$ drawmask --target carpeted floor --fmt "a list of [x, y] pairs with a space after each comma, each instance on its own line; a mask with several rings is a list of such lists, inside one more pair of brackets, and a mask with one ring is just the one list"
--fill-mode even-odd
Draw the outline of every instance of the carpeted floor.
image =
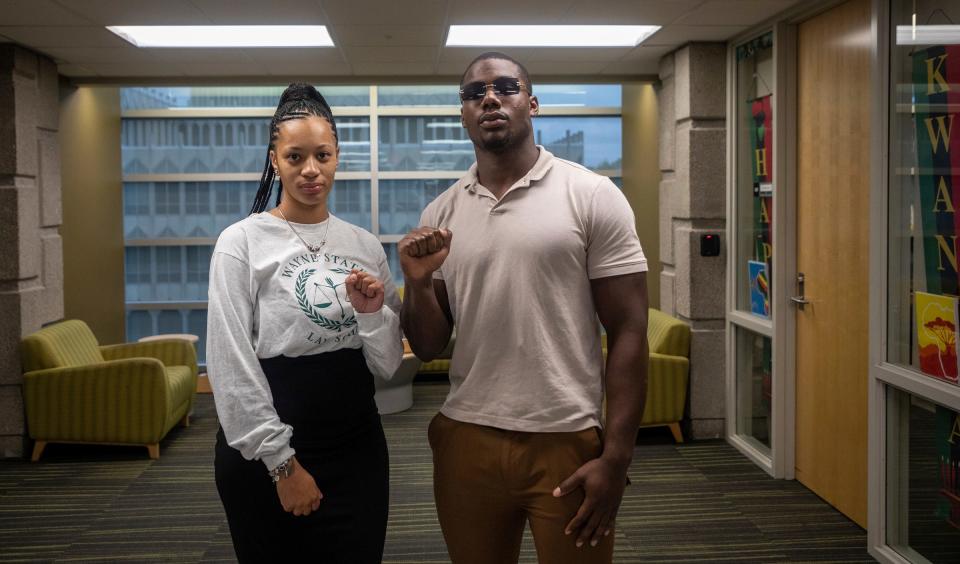
[[[143, 448], [49, 445], [40, 464], [16, 460], [0, 460], [0, 561], [155, 561], [200, 562], [234, 561], [228, 530], [213, 480], [213, 445], [217, 424], [211, 395], [199, 395], [191, 427], [174, 429], [161, 444], [161, 459], [151, 462]], [[723, 441], [698, 442], [676, 446], [653, 430], [642, 435], [630, 473], [633, 485], [628, 488], [618, 520], [615, 562], [775, 562], [826, 561], [873, 562], [866, 552], [866, 533], [796, 482], [773, 480]], [[433, 506], [431, 461], [425, 428], [446, 394], [446, 383], [416, 384], [414, 409], [384, 418], [391, 456], [391, 507], [384, 563], [448, 562]], [[526, 535], [520, 562], [536, 562], [532, 539]]]

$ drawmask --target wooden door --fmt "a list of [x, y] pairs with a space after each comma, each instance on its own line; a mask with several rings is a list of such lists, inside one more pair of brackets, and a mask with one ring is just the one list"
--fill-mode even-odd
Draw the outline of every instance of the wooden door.
[[796, 350], [796, 477], [800, 482], [865, 528], [867, 512], [868, 374], [868, 260], [870, 153], [870, 104], [872, 86], [870, 69], [871, 11], [870, 0], [851, 0], [798, 25], [797, 271], [805, 276], [804, 295], [810, 303], [797, 312]]

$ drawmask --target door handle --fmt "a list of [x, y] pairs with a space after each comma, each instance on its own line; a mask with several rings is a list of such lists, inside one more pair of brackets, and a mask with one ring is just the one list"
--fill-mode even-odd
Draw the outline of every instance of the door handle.
[[790, 299], [797, 307], [801, 311], [803, 311], [805, 306], [811, 302], [805, 298], [804, 286], [805, 284], [805, 277], [802, 272], [797, 275], [798, 296], [792, 296]]

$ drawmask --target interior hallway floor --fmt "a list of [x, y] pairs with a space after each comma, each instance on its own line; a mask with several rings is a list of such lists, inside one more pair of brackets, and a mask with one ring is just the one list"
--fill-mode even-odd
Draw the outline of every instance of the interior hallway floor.
[[[174, 428], [161, 445], [161, 459], [148, 460], [145, 448], [50, 445], [36, 465], [22, 460], [0, 460], [0, 561], [119, 561], [234, 562], [231, 540], [213, 479], [213, 448], [217, 423], [211, 395], [199, 393], [190, 428]], [[722, 440], [673, 445], [666, 430], [643, 430], [630, 472], [630, 481], [617, 521], [615, 562], [803, 562], [815, 561], [874, 562], [866, 551], [866, 532], [795, 481], [774, 480]], [[431, 454], [426, 438], [426, 426], [441, 404], [448, 388], [446, 381], [415, 384], [415, 404], [411, 410], [383, 417], [390, 450], [391, 468], [391, 505], [384, 563], [448, 562], [433, 504]], [[532, 539], [526, 533], [520, 562], [536, 562]]]

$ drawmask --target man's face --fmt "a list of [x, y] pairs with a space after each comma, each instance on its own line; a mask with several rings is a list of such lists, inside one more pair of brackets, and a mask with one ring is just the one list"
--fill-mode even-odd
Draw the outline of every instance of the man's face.
[[[536, 97], [528, 93], [529, 85], [523, 84], [520, 93], [506, 95], [497, 93], [494, 87], [487, 87], [484, 95], [481, 99], [463, 101], [461, 108], [461, 121], [473, 143], [485, 150], [496, 153], [503, 152], [523, 142], [532, 136], [532, 128], [531, 117], [537, 114], [539, 105]], [[506, 77], [522, 79], [519, 68], [511, 61], [500, 59], [485, 59], [474, 64], [464, 78], [461, 87], [474, 82], [493, 83], [495, 79]]]

